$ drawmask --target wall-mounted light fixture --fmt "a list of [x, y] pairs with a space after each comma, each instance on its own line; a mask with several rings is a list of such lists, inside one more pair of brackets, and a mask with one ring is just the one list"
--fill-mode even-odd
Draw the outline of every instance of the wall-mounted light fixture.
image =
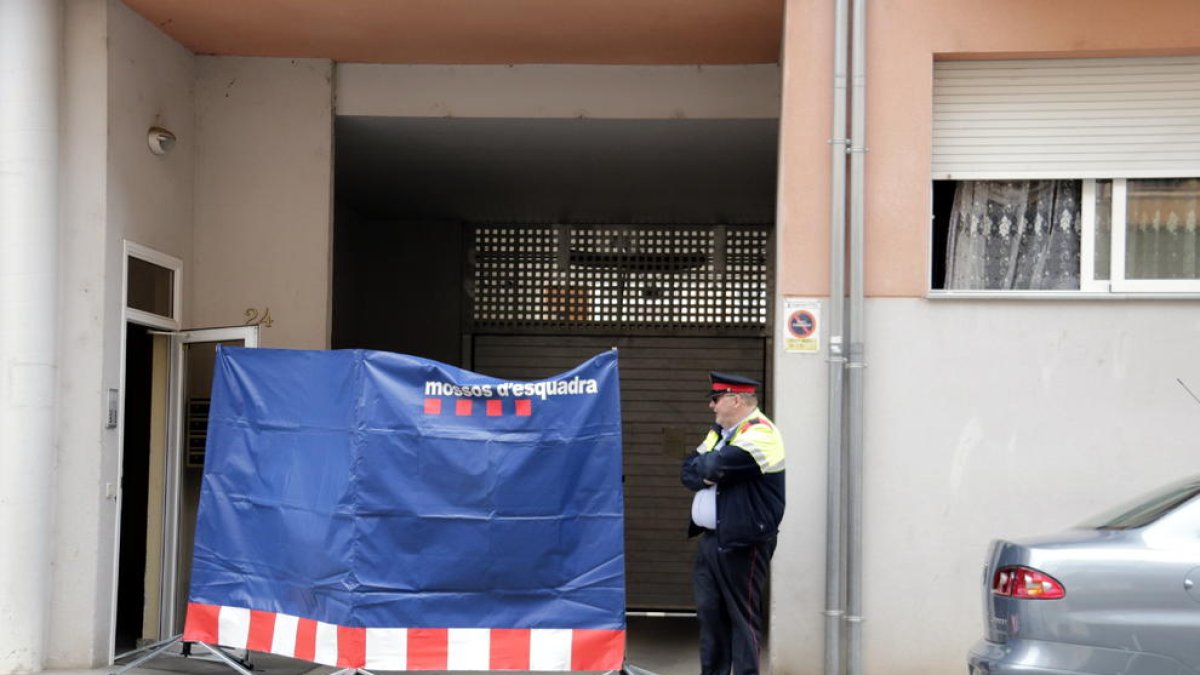
[[156, 126], [151, 126], [148, 132], [148, 144], [151, 152], [155, 155], [165, 155], [172, 149], [176, 142], [176, 136], [170, 131], [164, 128]]

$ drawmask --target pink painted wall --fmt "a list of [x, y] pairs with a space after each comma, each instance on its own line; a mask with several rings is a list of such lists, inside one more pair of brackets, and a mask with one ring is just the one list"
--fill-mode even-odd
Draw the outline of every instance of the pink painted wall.
[[[1111, 0], [869, 0], [867, 61], [866, 294], [879, 297], [921, 297], [927, 292], [929, 268], [932, 65], [936, 59], [976, 59], [1170, 55], [1200, 53], [1200, 3], [1193, 0], [1157, 0], [1150, 2]], [[785, 21], [779, 191], [780, 266], [779, 291], [785, 294], [819, 296], [828, 295], [829, 150], [832, 77], [832, 1], [788, 0]]]
[[782, 79], [777, 230], [779, 234], [778, 264], [779, 272], [778, 291], [786, 294], [827, 295], [829, 268], [829, 220], [831, 101], [833, 54], [833, 3], [789, 0], [785, 9], [784, 44], [781, 59]]

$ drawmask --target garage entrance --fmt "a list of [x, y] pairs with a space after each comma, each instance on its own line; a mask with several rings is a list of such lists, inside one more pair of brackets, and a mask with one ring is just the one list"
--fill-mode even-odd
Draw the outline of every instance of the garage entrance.
[[597, 353], [614, 347], [620, 350], [626, 507], [627, 605], [631, 611], [691, 611], [691, 544], [685, 537], [691, 496], [678, 482], [679, 463], [712, 421], [705, 395], [709, 370], [737, 371], [764, 381], [767, 413], [774, 239], [776, 124], [774, 120], [484, 120], [339, 118], [336, 127], [333, 347], [383, 349], [432, 358], [505, 379], [540, 379], [569, 369]]
[[621, 380], [626, 514], [627, 604], [630, 610], [692, 610], [693, 606], [690, 567], [695, 542], [684, 541], [692, 495], [679, 485], [679, 463], [712, 421], [705, 399], [709, 370], [740, 372], [764, 381], [767, 370], [764, 329], [768, 322], [770, 228], [766, 226], [558, 226], [470, 226], [466, 304], [471, 369], [505, 379], [541, 379], [566, 370], [606, 349], [618, 348]]

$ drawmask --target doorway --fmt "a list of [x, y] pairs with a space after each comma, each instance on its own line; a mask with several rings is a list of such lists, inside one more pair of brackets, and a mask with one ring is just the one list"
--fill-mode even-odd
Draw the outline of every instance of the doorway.
[[114, 659], [180, 633], [183, 627], [191, 565], [192, 544], [202, 475], [207, 425], [208, 399], [217, 349], [221, 346], [257, 347], [259, 330], [255, 326], [192, 330], [183, 332], [158, 330], [132, 321], [126, 323], [124, 406], [122, 441], [112, 655]]
[[160, 605], [156, 580], [160, 575], [160, 548], [158, 544], [162, 534], [163, 463], [165, 456], [166, 386], [168, 371], [166, 359], [167, 338], [145, 326], [128, 321], [125, 332], [125, 408], [120, 486], [121, 502], [119, 527], [122, 534], [118, 559], [114, 650], [118, 654], [134, 650], [142, 645], [146, 639], [156, 637], [157, 630], [148, 634], [144, 627], [157, 625]]
[[692, 608], [690, 546], [685, 537], [690, 496], [678, 485], [678, 461], [711, 421], [703, 395], [709, 370], [732, 370], [766, 381], [772, 321], [778, 122], [772, 119], [599, 119], [395, 118], [340, 116], [335, 121], [336, 149], [332, 347], [382, 349], [435, 359], [497, 377], [532, 380], [566, 369], [611, 346], [620, 347], [624, 425], [628, 608], [650, 612], [688, 613]]

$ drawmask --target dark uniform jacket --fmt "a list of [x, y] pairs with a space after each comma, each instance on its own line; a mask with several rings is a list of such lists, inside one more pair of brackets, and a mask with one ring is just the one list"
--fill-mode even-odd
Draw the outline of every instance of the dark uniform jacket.
[[[720, 547], [739, 547], [775, 539], [784, 512], [785, 500], [785, 481], [783, 444], [778, 431], [770, 420], [756, 410], [746, 420], [740, 423], [725, 443], [721, 444], [721, 428], [715, 424], [702, 444], [685, 458], [681, 471], [681, 483], [694, 492], [707, 488], [706, 480], [715, 483], [717, 490], [717, 524], [716, 533]], [[705, 530], [693, 522], [689, 526], [689, 537]]]

